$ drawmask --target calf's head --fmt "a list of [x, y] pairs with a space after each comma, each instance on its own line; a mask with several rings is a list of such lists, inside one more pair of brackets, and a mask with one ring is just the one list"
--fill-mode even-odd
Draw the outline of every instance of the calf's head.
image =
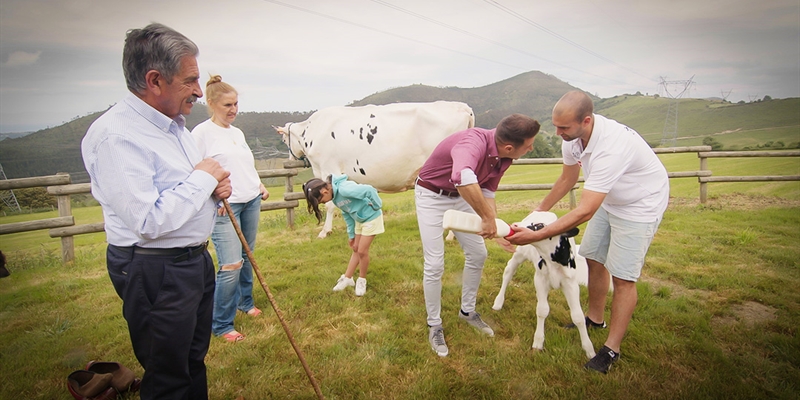
[[[570, 238], [575, 237], [579, 232], [579, 228], [573, 228], [568, 231], [556, 236], [544, 239], [537, 242], [531, 243], [537, 250], [542, 257], [548, 257], [550, 261], [572, 268], [576, 268], [572, 246]], [[537, 231], [543, 228], [557, 219], [556, 214], [549, 212], [533, 212], [526, 217], [520, 224], [532, 230]], [[540, 268], [542, 267], [540, 261]]]

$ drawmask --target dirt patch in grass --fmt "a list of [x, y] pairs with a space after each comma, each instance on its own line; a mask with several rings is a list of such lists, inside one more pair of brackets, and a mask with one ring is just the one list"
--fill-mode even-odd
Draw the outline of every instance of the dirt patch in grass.
[[[743, 303], [730, 306], [730, 314], [726, 315], [712, 317], [711, 324], [716, 327], [729, 326], [736, 324], [743, 324], [749, 328], [777, 320], [777, 309], [754, 301], [747, 301]], [[663, 287], [669, 288], [670, 297], [677, 297], [690, 295], [707, 300], [722, 300], [723, 298], [714, 292], [710, 291], [695, 289], [690, 289], [670, 281], [654, 277], [641, 275], [640, 281], [651, 285], [656, 289]]]
[[651, 276], [645, 276], [643, 273], [638, 281], [647, 283], [657, 290], [662, 287], [665, 287], [669, 289], [669, 293], [671, 298], [690, 295], [707, 300], [720, 297], [715, 293], [710, 291], [698, 289], [689, 289], [681, 285], [671, 281]]
[[716, 316], [712, 318], [711, 323], [713, 327], [728, 327], [737, 324], [743, 324], [749, 328], [776, 320], [777, 317], [775, 308], [751, 301], [748, 301], [741, 304], [736, 304], [731, 307], [731, 311], [732, 315]]
[[761, 324], [773, 321], [777, 319], [777, 311], [775, 308], [756, 302], [748, 301], [741, 304], [736, 304], [731, 307], [731, 312], [733, 313], [733, 317], [720, 317], [718, 323], [722, 324], [735, 322], [737, 321], [750, 327]]
[[708, 198], [705, 204], [700, 204], [699, 198], [685, 198], [671, 197], [669, 203], [669, 208], [684, 207], [690, 207], [701, 206], [710, 209], [719, 210], [723, 209], [736, 210], [750, 210], [761, 209], [771, 207], [800, 207], [800, 199], [793, 199], [736, 193], [732, 194], [717, 195]]

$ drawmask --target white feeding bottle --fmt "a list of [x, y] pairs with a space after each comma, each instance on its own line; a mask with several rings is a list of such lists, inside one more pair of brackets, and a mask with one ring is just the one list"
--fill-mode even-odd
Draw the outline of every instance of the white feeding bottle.
[[[445, 212], [443, 218], [443, 228], [446, 229], [460, 232], [477, 233], [481, 231], [482, 227], [482, 221], [480, 216], [476, 214], [450, 209]], [[507, 223], [500, 219], [495, 219], [497, 230], [496, 237], [507, 237], [513, 235], [513, 232]]]

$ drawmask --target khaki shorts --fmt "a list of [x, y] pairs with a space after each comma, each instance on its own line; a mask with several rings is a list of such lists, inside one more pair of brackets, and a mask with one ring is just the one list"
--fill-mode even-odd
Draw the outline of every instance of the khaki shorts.
[[381, 213], [378, 217], [372, 220], [363, 223], [355, 222], [355, 234], [365, 236], [375, 236], [385, 232], [384, 225], [383, 217]]
[[636, 282], [640, 276], [647, 252], [660, 223], [660, 219], [649, 223], [636, 222], [625, 220], [608, 213], [604, 208], [600, 207], [587, 225], [580, 245], [579, 254], [584, 257], [598, 262], [604, 265], [611, 275], [620, 279]]

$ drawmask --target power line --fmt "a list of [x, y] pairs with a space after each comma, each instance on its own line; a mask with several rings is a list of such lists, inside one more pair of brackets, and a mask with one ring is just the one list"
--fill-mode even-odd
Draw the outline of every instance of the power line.
[[466, 35], [495, 45], [510, 50], [568, 69], [578, 72], [615, 82], [625, 84], [625, 82], [610, 78], [605, 77], [598, 75], [562, 64], [511, 46], [487, 38], [470, 32], [460, 28], [449, 25], [439, 21], [392, 4], [382, 0], [371, 0], [374, 2], [379, 4], [427, 21], [440, 26]]
[[[684, 95], [689, 93], [690, 89], [694, 86], [693, 76], [688, 80], [681, 80], [667, 81], [665, 77], [661, 77], [659, 85], [659, 92], [663, 92], [670, 98], [662, 137], [661, 144], [672, 148], [676, 145], [678, 129], [678, 104], [680, 100]], [[677, 86], [677, 88], [682, 90], [673, 94], [669, 89], [670, 86]]]
[[[19, 204], [13, 190], [0, 191], [0, 198], [2, 201], [8, 208], [18, 212], [21, 211]], [[7, 178], [1, 164], [0, 165], [0, 180], [6, 180]]]
[[501, 62], [499, 61], [452, 49], [442, 46], [422, 41], [375, 28], [322, 13], [274, 0], [263, 0], [263, 1], [290, 8], [324, 18], [347, 24], [391, 36], [437, 48], [470, 57], [525, 71], [527, 71], [526, 68]]
[[573, 46], [600, 59], [615, 65], [637, 75], [649, 80], [654, 80], [624, 66], [619, 64], [614, 61], [607, 58], [602, 55], [591, 50], [547, 28], [501, 4], [494, 0], [483, 0], [487, 3], [539, 29], [548, 34]]

